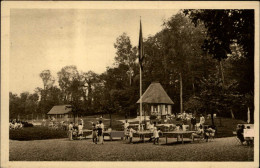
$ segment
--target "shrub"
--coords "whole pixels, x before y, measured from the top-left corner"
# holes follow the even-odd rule
[[[13,140],[22,140],[20,141],[27,140],[36,140],[51,139],[62,138],[66,138],[67,136],[67,132],[63,130],[57,130],[51,129],[47,127],[36,126],[34,127],[28,127],[21,129],[10,130],[9,134],[9,138]]]
[[[150,116],[150,120],[155,120],[157,117],[158,116],[152,115]]]

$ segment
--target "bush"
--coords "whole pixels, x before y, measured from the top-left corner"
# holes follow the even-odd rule
[[[31,123],[26,122],[22,122],[24,128],[25,127],[33,127],[33,124]]]
[[[38,140],[49,139],[66,138],[67,136],[67,132],[63,130],[57,130],[51,129],[47,127],[36,126],[34,127],[28,127],[21,129],[10,130],[9,134],[9,138],[13,140],[22,140],[20,141],[29,140]]]
[[[155,120],[157,117],[158,116],[152,115],[150,116],[150,120]]]

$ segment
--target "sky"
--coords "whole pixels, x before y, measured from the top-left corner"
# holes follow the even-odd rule
[[[143,36],[145,38],[158,32],[162,29],[163,21],[169,19],[172,15],[176,14],[179,10],[147,9],[138,9],[134,10],[120,9],[54,9],[11,9],[10,16],[10,51],[9,88],[11,92],[19,94],[26,91],[32,93],[36,87],[43,87],[43,83],[39,75],[43,70],[50,70],[52,74],[56,79],[55,83],[57,86],[57,73],[63,67],[69,65],[76,65],[79,72],[86,72],[91,70],[99,74],[105,72],[107,66],[113,66],[115,54],[114,44],[117,38],[125,31],[129,37],[133,46],[138,46],[139,26],[140,17],[141,15]]]

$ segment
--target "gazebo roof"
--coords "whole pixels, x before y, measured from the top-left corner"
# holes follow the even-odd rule
[[[165,91],[159,82],[154,82],[149,85],[149,86],[142,96],[142,103],[161,104],[174,104],[174,103]],[[136,102],[139,103],[140,103],[140,99]]]
[[[56,105],[58,106],[53,106],[53,108],[46,114],[50,114],[48,115],[53,114],[66,114],[70,112],[71,112],[71,108],[67,108],[71,105]]]

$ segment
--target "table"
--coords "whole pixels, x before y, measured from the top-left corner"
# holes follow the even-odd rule
[[[123,139],[125,135],[125,132],[123,131],[105,131],[104,130],[103,135],[107,135],[106,134],[110,137],[111,142],[113,139],[113,137],[121,137],[119,138]]]
[[[183,131],[179,130],[181,131],[176,131],[164,132],[163,135],[165,135],[166,139],[166,145],[167,143],[167,135],[173,134],[177,134],[177,142],[178,140],[178,135],[181,135],[182,143],[183,144],[184,144],[183,137],[184,134],[191,134],[195,132],[196,131]]]
[[[243,130],[244,133],[243,132],[244,137],[244,138],[247,143],[247,145],[252,144],[253,144],[254,140],[254,129],[244,129],[244,132]]]
[[[148,131],[137,131],[136,134],[138,134],[140,136],[141,134],[143,142],[145,142],[145,135],[149,135],[153,134],[153,133],[147,130]]]

